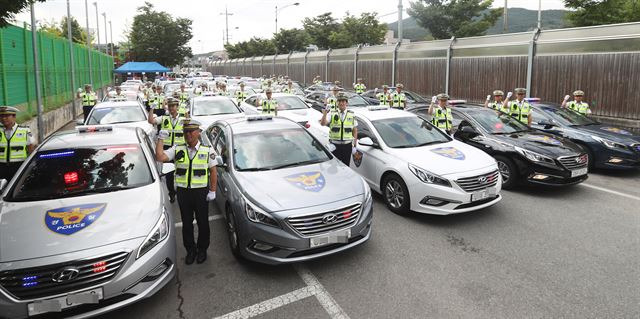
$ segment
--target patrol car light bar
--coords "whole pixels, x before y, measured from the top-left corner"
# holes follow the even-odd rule
[[[530,98],[525,98],[525,101],[530,102],[540,102],[540,98],[534,97]]]
[[[43,154],[39,155],[39,158],[53,158],[66,157],[74,155],[74,151],[72,150],[70,151],[66,151],[58,152]]]
[[[467,100],[450,100],[448,101],[449,105],[455,105],[466,104],[467,102]]]
[[[383,106],[375,105],[371,105],[373,106],[369,106],[368,109],[370,111],[371,111],[388,110],[390,108],[387,106]]]
[[[82,133],[101,132],[111,131],[113,130],[113,126],[109,125],[94,125],[88,126],[90,125],[87,125],[83,126],[77,126],[76,128],[78,132],[78,133]]]
[[[272,120],[273,118],[273,116],[271,115],[249,115],[248,117],[247,115],[247,120],[250,121],[268,120]]]

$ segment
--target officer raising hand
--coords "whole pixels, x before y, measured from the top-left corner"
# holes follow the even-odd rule
[[[182,230],[183,242],[187,252],[185,262],[188,266],[194,262],[201,263],[205,261],[207,257],[206,251],[210,242],[210,233],[208,217],[208,206],[207,202],[215,199],[217,177],[215,155],[209,147],[201,146],[200,139],[201,130],[199,122],[185,119],[182,126],[186,145],[175,145],[164,151],[164,140],[169,138],[169,133],[165,131],[160,131],[156,145],[156,160],[163,162],[174,161],[176,169],[175,174],[175,183],[177,187],[177,195],[183,226]],[[198,228],[197,244],[194,240],[193,225],[194,213]]]

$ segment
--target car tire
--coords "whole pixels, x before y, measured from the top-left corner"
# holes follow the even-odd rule
[[[396,214],[403,216],[409,215],[410,209],[410,197],[408,189],[401,177],[396,174],[390,174],[384,178],[382,185],[383,185],[382,190],[383,199],[387,207]]]
[[[502,177],[502,189],[512,189],[517,183],[518,177],[518,173],[517,168],[514,162],[510,159],[506,157],[502,156],[495,156],[496,163],[497,161],[499,171]]]
[[[239,241],[240,237],[239,230],[237,224],[236,219],[230,206],[225,209],[226,224],[229,247],[234,257],[239,260],[243,261],[244,257],[242,256]]]

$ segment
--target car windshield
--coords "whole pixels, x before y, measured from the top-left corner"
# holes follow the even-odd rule
[[[102,107],[93,109],[89,118],[88,119],[87,124],[91,125],[102,124],[111,124],[133,122],[146,121],[146,117],[142,109],[137,106],[127,106],[123,107]]]
[[[313,138],[306,130],[295,128],[296,129],[274,130],[239,134],[234,137],[234,165],[236,170],[241,171],[249,171],[270,170],[323,162],[327,161],[331,158],[318,141]]]
[[[348,98],[348,106],[351,107],[365,107],[369,106],[369,103],[362,97],[358,95],[354,95]]]
[[[417,94],[413,92],[407,91],[405,91],[405,97],[406,97],[408,102],[411,103],[428,103],[424,98]]]
[[[307,109],[308,107],[299,97],[295,96],[278,96],[276,97],[272,97],[277,101],[278,105],[278,110],[290,110],[303,109]],[[266,99],[266,97],[262,95],[261,99]]]
[[[542,106],[541,109],[551,116],[553,120],[563,125],[575,126],[590,125],[597,124],[597,122],[583,115],[565,108],[550,107],[546,106]]]
[[[527,126],[518,121],[512,117],[502,113],[499,114],[493,111],[487,111],[480,111],[474,112],[470,114],[472,118],[478,122],[482,128],[491,134],[506,134],[530,130]]]
[[[18,178],[12,190],[5,200],[22,201],[42,200],[78,196],[97,193],[101,193],[144,186],[153,182],[149,165],[139,145],[116,145],[70,149],[62,149],[42,151],[37,153],[27,165]]]
[[[233,101],[227,98],[220,98],[222,99],[208,100],[197,100],[193,102],[193,109],[192,111],[194,116],[216,115],[225,114],[231,114],[240,113],[240,112]]]
[[[407,148],[423,146],[433,144],[449,142],[450,138],[423,119],[416,116],[402,117],[372,121],[373,125],[381,136],[385,143],[392,148]]]
[[[247,81],[249,82],[245,82],[245,87],[248,87],[253,89],[257,89],[261,88],[261,83],[256,81]]]

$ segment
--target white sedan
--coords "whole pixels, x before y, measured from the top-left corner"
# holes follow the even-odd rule
[[[322,117],[322,113],[312,108],[299,96],[293,94],[279,93],[273,93],[272,98],[276,100],[278,104],[278,116],[285,117],[298,123],[306,128],[318,139],[324,144],[328,144],[329,128],[319,124]],[[246,114],[260,114],[262,111],[261,107],[256,107],[256,101],[266,99],[265,94],[256,94],[247,98],[244,102],[239,104]]]
[[[116,127],[137,127],[141,128],[149,135],[153,135],[154,127],[147,122],[147,114],[143,106],[137,101],[109,101],[97,104],[92,110],[85,121],[80,120],[77,124],[80,125],[110,125]]]
[[[198,96],[191,98],[189,112],[191,118],[201,123],[201,127],[206,128],[216,121],[218,120],[236,117],[240,117],[245,116],[243,112],[235,103],[232,99],[226,96],[204,95],[202,96]]]
[[[412,211],[429,214],[446,215],[477,210],[493,205],[501,200],[501,180],[496,161],[483,151],[455,140],[423,119],[409,112],[378,107],[352,109],[358,122],[358,144],[356,152],[352,155],[351,168],[364,177],[372,189],[380,193],[389,209],[398,214],[406,214]]]

